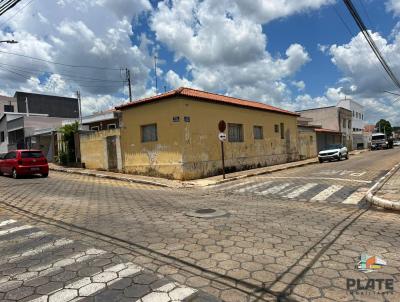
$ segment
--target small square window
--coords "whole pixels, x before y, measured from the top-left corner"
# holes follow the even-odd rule
[[[173,122],[179,122],[180,121],[180,117],[178,116],[173,116]]]
[[[261,126],[255,126],[253,127],[254,139],[263,139],[263,127]]]
[[[149,142],[156,141],[158,140],[157,133],[157,124],[148,124],[150,125],[145,125],[141,126],[141,141],[144,142]]]
[[[235,124],[229,123],[228,126],[228,141],[231,142],[243,142],[244,139],[243,134],[243,125],[241,124]]]
[[[108,124],[107,127],[107,129],[116,129],[116,124]]]
[[[94,126],[89,129],[96,131],[99,131],[99,127],[98,126]]]
[[[279,133],[279,125],[275,124],[274,127],[274,129],[275,133]]]

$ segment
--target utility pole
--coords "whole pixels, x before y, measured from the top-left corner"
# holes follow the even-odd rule
[[[131,82],[131,78],[130,71],[127,67],[126,69],[126,78],[128,82],[129,95],[129,99],[131,103],[132,101],[132,97]]]
[[[77,96],[79,107],[79,118],[80,124],[82,127],[82,114],[81,99],[81,95],[79,90],[77,90]]]
[[[26,96],[25,100],[26,110],[26,115],[29,116],[29,108],[28,99]]]
[[[158,88],[157,73],[157,57],[155,54],[154,58],[154,62],[155,68],[154,67],[155,77],[155,81],[156,95],[158,92]]]

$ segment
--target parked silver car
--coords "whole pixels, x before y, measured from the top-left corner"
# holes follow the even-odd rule
[[[320,151],[318,155],[319,161],[321,163],[324,161],[336,160],[340,160],[343,158],[348,159],[349,157],[348,151],[347,147],[346,147],[341,144],[332,144],[327,146],[324,150]]]

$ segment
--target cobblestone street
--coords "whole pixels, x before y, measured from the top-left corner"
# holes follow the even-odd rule
[[[64,249],[62,255],[71,255],[89,247],[113,254],[120,263],[132,263],[156,275],[163,276],[183,287],[207,293],[226,301],[400,301],[400,267],[399,252],[400,218],[397,213],[366,207],[361,198],[357,203],[340,203],[360,188],[368,188],[400,160],[399,151],[395,149],[381,152],[368,152],[343,161],[298,168],[226,184],[238,190],[265,182],[278,181],[279,185],[293,181],[294,189],[283,193],[257,194],[251,189],[232,194],[233,188],[224,190],[218,187],[206,189],[172,189],[56,172],[51,173],[48,179],[28,178],[15,180],[5,177],[0,178],[1,222],[13,219],[22,225],[28,224],[64,240],[72,240],[83,247],[77,250]],[[394,279],[394,292],[384,296],[378,293],[365,294],[347,291],[347,278],[360,279]],[[382,269],[366,274],[355,269],[362,252],[382,257],[387,263]],[[6,296],[10,280],[6,279],[8,267],[3,263],[0,267],[0,299],[31,301],[33,296],[24,300],[20,297]],[[346,189],[334,200],[310,202],[313,197],[328,189],[332,185],[340,185]],[[24,230],[16,230],[13,235],[21,234],[2,248],[1,264],[17,252],[19,238],[23,238]],[[228,214],[215,218],[198,218],[185,215],[189,210],[217,208]],[[302,186],[310,182],[325,185],[308,196]],[[39,265],[28,253],[22,262],[27,269]],[[6,233],[0,233],[0,240],[9,240]],[[201,296],[194,299],[204,301],[210,297]],[[98,288],[97,294],[105,293],[104,288]],[[2,229],[9,230],[12,225],[3,225]],[[75,280],[66,280],[66,286]],[[19,282],[15,288],[24,288]],[[46,257],[44,262],[53,260]],[[26,251],[32,249],[25,245]],[[104,263],[101,268],[108,269]],[[25,275],[28,281],[32,277]],[[333,171],[341,171],[334,175]]]

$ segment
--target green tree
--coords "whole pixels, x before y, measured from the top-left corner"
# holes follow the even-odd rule
[[[64,154],[60,154],[61,162],[62,164],[66,164],[66,162],[75,162],[75,133],[77,133],[79,129],[79,124],[80,123],[76,122],[75,123],[66,125],[60,128],[60,132],[62,133],[63,139],[65,146],[66,150],[64,150]]]
[[[382,119],[376,123],[376,127],[377,131],[382,133],[386,133],[388,137],[392,136],[392,133],[393,129],[390,122],[384,119]]]

